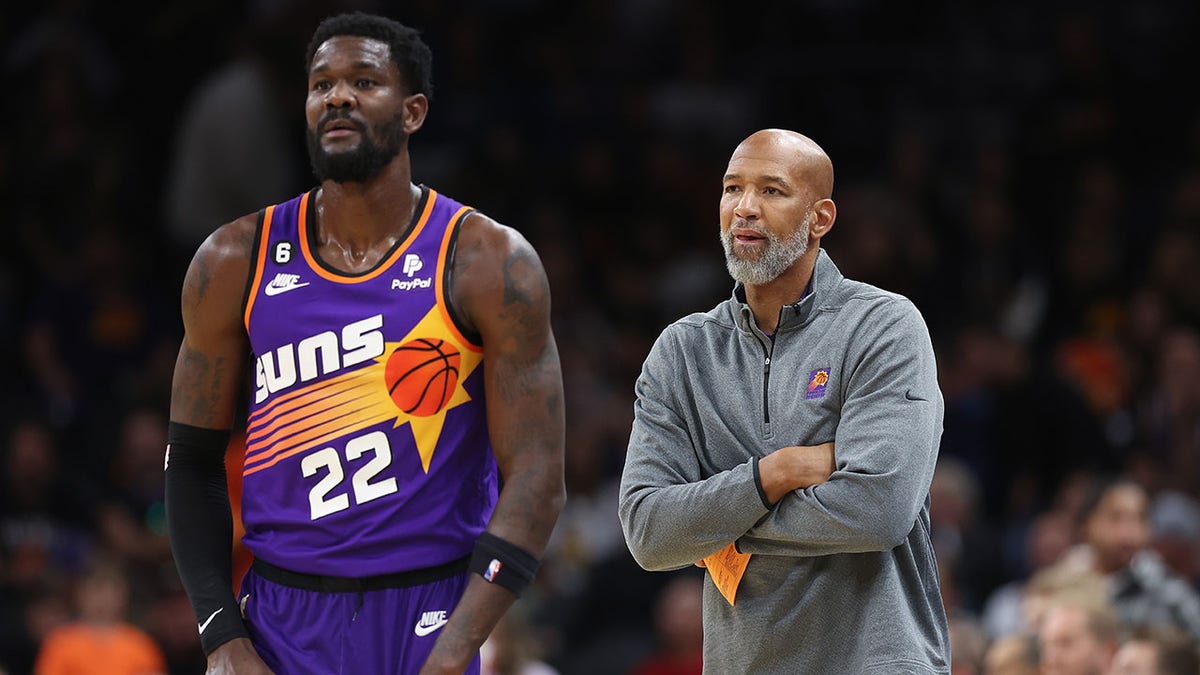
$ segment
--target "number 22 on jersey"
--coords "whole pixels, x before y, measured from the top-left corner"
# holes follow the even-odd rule
[[[362,504],[396,492],[399,488],[395,477],[372,482],[393,461],[388,436],[380,430],[351,439],[345,446],[345,463],[335,447],[327,447],[305,456],[300,464],[304,478],[310,478],[316,475],[324,468],[327,472],[311,489],[309,495],[311,519],[315,520],[350,508],[352,491],[355,504]],[[352,490],[331,496],[344,482],[347,468],[351,468],[369,452],[373,455],[370,460],[355,469],[351,482]]]

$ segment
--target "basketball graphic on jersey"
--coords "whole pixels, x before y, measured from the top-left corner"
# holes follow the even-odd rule
[[[456,388],[461,360],[460,352],[452,345],[444,340],[435,338],[418,338],[405,343],[396,348],[388,358],[385,368],[385,379],[389,394],[397,407],[407,414],[419,417],[426,417],[436,414],[447,404]]]

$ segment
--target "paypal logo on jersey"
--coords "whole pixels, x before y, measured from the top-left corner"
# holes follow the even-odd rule
[[[393,279],[391,285],[391,290],[402,290],[406,291],[416,289],[429,289],[432,285],[432,277],[414,278],[415,274],[421,270],[424,266],[421,257],[417,254],[410,253],[405,255],[402,267],[402,271],[409,279]]]
[[[416,272],[420,271],[423,267],[423,262],[419,255],[410,253],[405,256],[403,264],[403,273],[410,278],[412,278]]]

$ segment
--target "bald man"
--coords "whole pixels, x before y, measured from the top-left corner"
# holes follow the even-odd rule
[[[754,133],[736,148],[724,173],[720,206],[720,237],[734,286],[731,297],[710,311],[686,317],[665,328],[648,356],[636,385],[635,417],[621,486],[619,511],[625,538],[636,560],[647,570],[672,570],[696,563],[708,568],[704,607],[704,673],[842,673],[891,675],[949,673],[949,638],[929,529],[929,491],[942,430],[943,406],[929,333],[919,312],[907,298],[843,277],[819,244],[836,222],[832,161],[814,141],[795,132],[771,129]]]

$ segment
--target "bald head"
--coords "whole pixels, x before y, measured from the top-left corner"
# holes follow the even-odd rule
[[[784,166],[810,190],[814,199],[831,199],[833,184],[833,168],[831,160],[821,147],[811,139],[794,131],[779,129],[765,129],[755,132],[739,144],[731,157],[731,164],[738,159],[764,160]]]
[[[731,276],[749,287],[772,284],[799,298],[815,264],[821,240],[831,229],[836,218],[836,206],[831,197],[833,180],[832,164],[823,150],[809,138],[789,130],[766,129],[755,133],[738,145],[730,159],[723,179],[720,207],[721,236]]]

